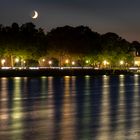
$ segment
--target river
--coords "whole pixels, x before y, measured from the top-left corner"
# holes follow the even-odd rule
[[[0,139],[3,140],[139,140],[140,136],[140,76],[136,75],[132,76],[118,75],[120,76],[108,76],[104,75],[102,76],[86,76],[78,77],[74,76],[54,77],[42,77],[36,78],[24,77],[0,78]]]

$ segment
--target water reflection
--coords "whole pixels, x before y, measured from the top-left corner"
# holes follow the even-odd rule
[[[7,85],[8,79],[6,78],[1,78],[0,81],[1,88],[0,93],[1,93],[0,96],[0,120],[2,129],[6,129],[8,125],[9,114],[8,111],[8,101],[7,103],[8,98],[8,94]]]
[[[110,95],[109,87],[110,89],[109,80],[109,76],[104,75],[102,78],[103,82],[102,91],[101,95],[102,94],[101,106],[100,119],[100,125],[99,130],[98,134],[99,133],[98,137],[100,137],[97,139],[107,139],[105,140],[109,139],[109,131],[110,133],[109,128],[110,130],[109,119],[110,119],[109,116],[109,106],[110,108],[109,101],[109,93]]]
[[[125,84],[124,82],[125,77],[124,75],[120,75],[119,77],[118,86],[118,90],[116,88],[116,91],[118,91],[118,106],[117,115],[116,124],[115,122],[116,126],[116,131],[115,135],[116,139],[125,139],[125,116],[124,112],[125,114],[125,108],[126,110],[125,106],[125,102],[124,104],[125,100],[125,95],[124,97],[125,91],[125,86],[124,88]],[[119,124],[121,125],[118,125]]]
[[[73,83],[74,82],[73,77],[65,76],[64,79],[64,87],[62,103],[61,114],[60,129],[59,133],[60,135],[59,139],[63,140],[68,139],[75,139],[76,134],[74,133],[76,132],[75,129],[75,125],[76,121],[75,118],[76,120],[75,114],[76,110],[75,112],[75,96],[76,95],[72,94],[71,83],[71,79]]]
[[[14,80],[13,96],[12,103],[13,101],[12,105],[12,109],[10,114],[11,116],[11,132],[9,133],[16,133],[16,135],[12,135],[11,138],[13,140],[18,139],[22,139],[23,129],[22,129],[24,124],[23,123],[23,116],[24,118],[22,103],[21,83],[21,78],[17,78],[19,77],[15,78],[14,78],[13,82]]]
[[[110,77],[109,83],[108,83],[110,86],[109,91],[110,89],[109,98],[109,107],[110,105],[109,109],[110,108],[109,112],[109,116],[110,120],[109,119],[110,123],[110,131],[112,132],[116,132],[117,128],[118,115],[119,111],[118,112],[119,108],[119,90],[118,92],[119,86],[119,77],[115,76],[116,77]],[[116,134],[114,133],[109,134],[112,136],[112,140],[115,136],[116,138]],[[120,78],[122,77],[121,75]]]
[[[30,139],[39,140],[45,139],[52,140],[66,140],[64,139],[73,140],[89,140],[94,138],[94,140],[125,139],[139,139],[140,135],[140,109],[140,78],[138,75],[132,76],[127,76],[121,75],[119,76],[103,76],[93,77],[89,76],[81,77],[70,76],[62,77],[51,77],[29,78],[25,77],[21,78],[0,78],[0,139],[11,140],[19,139],[22,140]]]
[[[77,133],[80,135],[77,135],[77,139],[81,139],[82,140],[91,138],[91,126],[90,128],[91,122],[91,115],[90,117],[91,109],[92,109],[91,106],[91,98],[90,93],[91,95],[90,82],[90,78],[89,76],[85,76],[85,79],[84,77],[83,82],[82,79],[81,78],[77,79],[78,84],[77,82],[76,86],[77,84],[77,88],[76,91],[80,91],[80,93],[77,93],[77,101],[75,102],[79,103],[77,105],[77,122],[76,120],[77,124]],[[81,82],[81,85],[79,81],[82,81],[82,84]]]

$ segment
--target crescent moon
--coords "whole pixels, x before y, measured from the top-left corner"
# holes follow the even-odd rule
[[[38,12],[36,11],[34,11],[34,16],[33,14],[32,18],[35,19],[38,17]]]

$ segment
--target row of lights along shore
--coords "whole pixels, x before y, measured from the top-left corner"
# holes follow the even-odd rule
[[[6,62],[6,59],[1,59],[1,65],[4,66],[5,66]],[[21,62],[20,61],[20,59],[19,58],[15,58],[14,62],[17,63]],[[25,64],[27,62],[25,60],[21,61]]]
[[[69,64],[70,62],[67,58],[65,61],[66,64]],[[48,62],[49,65],[52,65],[53,63],[50,59]],[[75,61],[72,61],[71,64],[74,65],[75,65]],[[47,60],[43,59],[41,60],[44,62]]]
[[[48,63],[50,65],[52,65],[53,64],[51,60],[49,60]],[[43,59],[41,60],[44,62],[47,60]]]
[[[71,63],[73,66],[77,63],[74,61],[70,62],[70,61],[71,60],[67,59],[65,61],[66,64],[70,64]],[[6,62],[6,59],[1,59],[1,65],[4,66],[5,66]],[[106,60],[104,60],[103,63],[104,66],[110,65],[110,63]],[[122,59],[119,63],[121,66],[126,64]],[[14,62],[17,63],[21,62],[20,61],[20,59],[16,58],[15,58]],[[53,62],[52,60],[49,60],[48,63],[50,66],[54,63]],[[88,64],[90,63],[90,60],[86,60],[85,63]],[[27,62],[24,60],[21,61],[25,64]],[[42,62],[46,62],[46,60],[44,59],[42,59]],[[134,65],[138,65],[138,63],[136,62],[134,62]]]
[[[109,65],[110,63],[108,61],[104,60],[103,63],[105,65]],[[120,65],[124,65],[125,64],[123,60],[121,60],[120,63]],[[66,64],[69,64],[70,62],[67,58],[65,61]],[[90,63],[90,60],[86,60],[85,63],[88,64]],[[77,63],[74,61],[72,61],[71,64],[74,65]],[[53,61],[48,61],[48,65],[49,63],[51,66],[52,62]],[[43,62],[45,62],[45,59],[42,59]],[[136,64],[136,63],[135,62],[135,64]]]
[[[5,66],[6,62],[6,60],[5,59],[1,59],[1,65],[4,66]],[[20,61],[20,59],[16,58],[15,57],[15,61],[14,59],[15,63],[19,63]],[[53,61],[49,60],[48,63],[50,65],[54,64],[53,63]],[[69,64],[70,62],[67,58],[65,61],[66,64]],[[71,64],[74,65],[75,65],[75,61],[72,61]],[[45,62],[47,60],[43,59],[42,58],[42,62]],[[23,63],[25,64],[26,62],[24,59]]]

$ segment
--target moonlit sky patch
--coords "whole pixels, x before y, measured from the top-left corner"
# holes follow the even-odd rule
[[[48,31],[53,28],[59,26],[70,25],[74,26],[81,25],[85,25],[89,26],[93,30],[99,32],[99,33],[114,32],[125,38],[130,41],[135,40],[136,40],[140,41],[140,26],[139,28],[140,22],[140,1],[138,0],[0,0],[0,23],[5,25],[9,25],[14,22],[16,22],[20,24],[27,22],[33,22],[37,27],[41,27]],[[35,21],[31,20],[30,13],[34,10],[35,10],[39,11],[40,15],[40,17]]]

